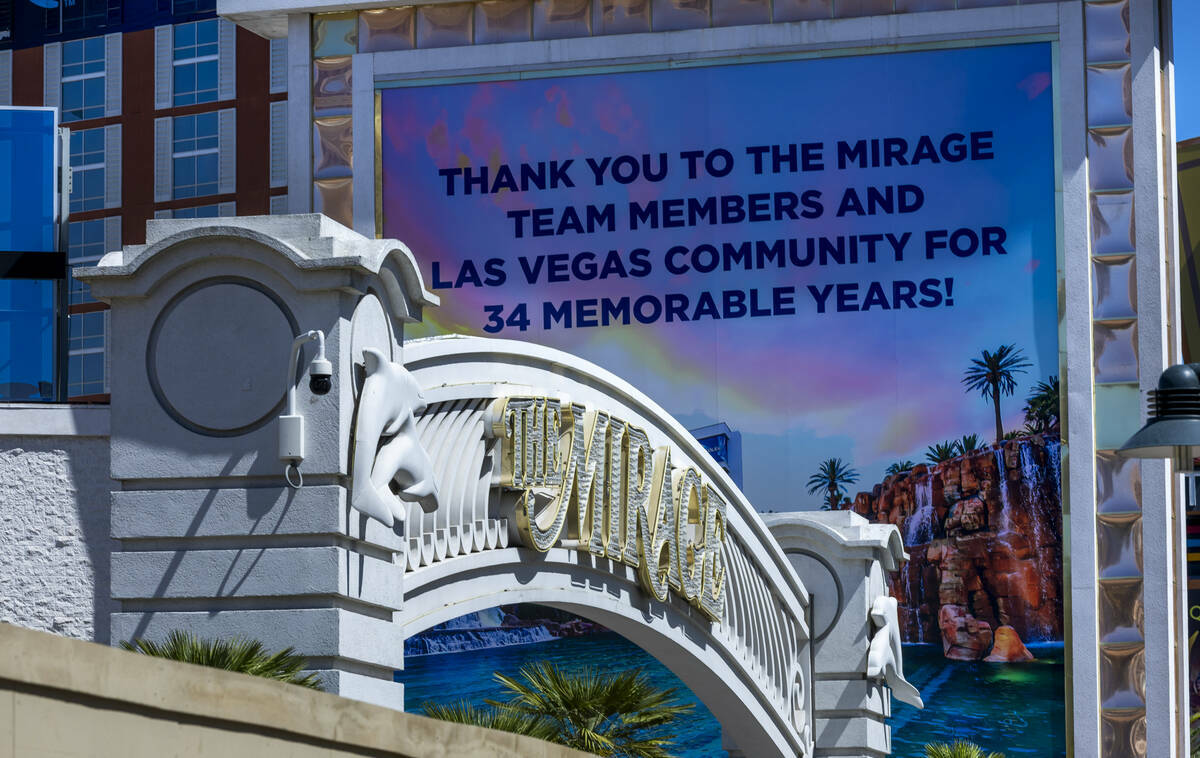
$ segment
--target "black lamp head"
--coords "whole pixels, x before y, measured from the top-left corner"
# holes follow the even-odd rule
[[[1176,364],[1168,368],[1161,374],[1157,389],[1148,392],[1149,418],[1146,424],[1126,442],[1119,452],[1127,457],[1140,458],[1174,458],[1179,448],[1193,447],[1200,448],[1200,364]]]

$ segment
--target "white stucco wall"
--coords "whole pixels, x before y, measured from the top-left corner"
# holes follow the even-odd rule
[[[0,406],[0,621],[77,638],[108,642],[111,601],[109,597],[109,567],[112,542],[109,535],[109,453],[108,408]]]

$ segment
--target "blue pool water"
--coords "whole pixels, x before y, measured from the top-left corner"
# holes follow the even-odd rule
[[[944,660],[940,646],[906,645],[904,653],[907,676],[920,690],[927,706],[922,712],[893,700],[893,755],[902,758],[921,758],[926,742],[967,739],[1012,758],[1060,758],[1064,755],[1063,648],[1061,643],[1028,646],[1039,660],[1024,664],[967,663]],[[569,669],[590,665],[613,672],[642,667],[658,687],[680,687],[680,699],[697,704],[695,710],[678,723],[674,754],[683,758],[707,758],[726,755],[720,747],[720,727],[713,716],[671,672],[630,642],[614,634],[601,634],[518,646],[408,658],[397,678],[405,683],[405,703],[413,711],[426,701],[447,703],[465,699],[480,705],[486,698],[503,699],[504,691],[491,677],[496,670],[512,675],[525,663],[546,659]]]

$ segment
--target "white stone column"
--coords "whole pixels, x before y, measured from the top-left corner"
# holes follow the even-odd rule
[[[891,754],[891,735],[887,720],[891,715],[891,692],[884,682],[867,676],[871,643],[875,635],[888,633],[870,620],[877,599],[888,595],[887,572],[895,571],[906,557],[897,527],[872,523],[850,511],[766,514],[762,517],[811,595],[814,658],[815,756],[857,756],[877,758]]]
[[[389,528],[350,509],[347,499],[352,421],[366,347],[399,361],[404,321],[420,319],[422,308],[438,299],[425,291],[411,253],[394,241],[368,240],[320,215],[150,221],[146,244],[111,253],[85,275],[96,295],[112,305],[111,534],[119,546],[112,556],[112,641],[163,637],[173,629],[186,630],[207,638],[252,637],[274,650],[290,646],[308,658],[330,692],[400,708],[404,697],[392,674],[403,667],[403,638],[392,617],[403,605],[404,526]],[[278,428],[288,382],[295,386],[295,413],[304,417],[303,487],[287,485],[278,448]],[[311,329],[323,331],[326,356],[333,365],[332,389],[325,395],[311,391],[307,370],[316,350],[312,342],[289,367],[293,338]]]

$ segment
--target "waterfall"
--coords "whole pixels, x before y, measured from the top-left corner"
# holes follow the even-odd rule
[[[500,626],[503,620],[503,615],[498,608],[493,608],[460,616],[433,627],[426,632],[440,632],[448,630],[457,630],[476,629]]]
[[[993,452],[996,460],[1001,509],[997,533],[998,538],[1003,539],[1004,536],[1012,533],[1010,510],[1011,506],[1003,446],[996,448]]]
[[[902,570],[905,592],[905,607],[911,611],[913,621],[910,627],[909,638],[910,642],[924,643],[924,626],[920,614],[920,607],[924,592],[923,581],[923,576],[918,574],[917,591],[913,592],[913,579],[912,575],[914,571],[920,572],[923,562],[919,563],[910,561],[905,564]],[[915,627],[915,634],[910,630]]]
[[[1032,559],[1037,570],[1039,595],[1043,600],[1050,595],[1049,585],[1052,580],[1052,572],[1043,563],[1042,548],[1053,543],[1053,537],[1048,538],[1046,527],[1047,510],[1044,504],[1042,494],[1046,475],[1043,467],[1034,460],[1032,446],[1026,441],[1022,441],[1019,449],[1022,474],[1022,494],[1029,513],[1033,534],[1033,550]],[[1051,639],[1054,632],[1044,624],[1039,624],[1036,632],[1040,639]],[[1035,629],[1028,629],[1032,640]]]
[[[508,629],[496,627],[456,628],[432,628],[405,641],[405,656],[420,656],[441,654],[528,644],[556,639],[543,625]]]
[[[904,541],[907,546],[929,543],[934,537],[934,522],[935,514],[932,502],[933,475],[929,474],[921,481],[914,484],[913,490],[916,500],[916,510],[906,519]]]
[[[1053,488],[1054,497],[1061,503],[1061,443],[1057,440],[1048,440],[1046,443],[1046,452],[1050,467],[1051,481]]]

